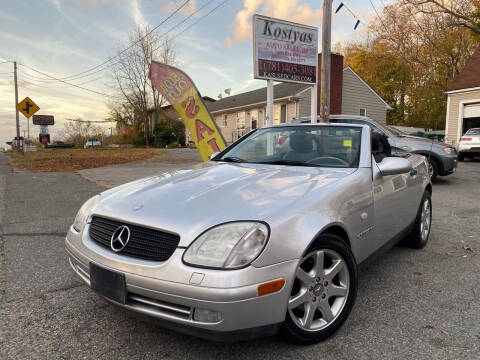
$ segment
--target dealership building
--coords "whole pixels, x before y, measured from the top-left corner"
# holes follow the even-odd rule
[[[367,116],[381,123],[385,123],[387,111],[391,108],[352,68],[343,66],[343,56],[336,54],[332,54],[331,63],[331,87],[330,114],[362,115]],[[230,144],[241,136],[253,129],[265,126],[267,95],[267,87],[227,97],[217,101],[209,103],[207,107],[215,119],[216,123],[226,142]],[[311,106],[311,85],[284,82],[274,86],[274,123],[278,124],[291,122],[294,117],[310,116]],[[320,79],[318,80],[318,88],[317,115],[320,110]],[[319,70],[321,67],[321,53],[318,57]]]

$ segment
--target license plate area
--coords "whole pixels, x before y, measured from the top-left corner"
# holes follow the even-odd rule
[[[104,268],[93,263],[89,263],[91,289],[97,293],[118,303],[125,304],[127,295],[125,275],[121,273]]]

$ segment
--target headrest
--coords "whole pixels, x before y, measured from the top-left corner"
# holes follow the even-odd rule
[[[391,155],[391,147],[388,141],[388,139],[386,135],[375,132],[372,132],[372,153],[382,153],[386,155]]]
[[[313,135],[301,131],[294,133],[290,135],[290,146],[293,151],[301,153],[308,153],[313,151],[314,147],[314,140]]]

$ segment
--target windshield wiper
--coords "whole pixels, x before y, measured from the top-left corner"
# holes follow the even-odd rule
[[[298,161],[294,160],[290,160],[282,159],[284,160],[267,161],[263,162],[259,162],[257,163],[264,164],[281,165],[300,166],[317,167],[319,166],[314,164]]]
[[[218,160],[218,161],[233,162],[237,163],[248,162],[238,157],[226,157]]]

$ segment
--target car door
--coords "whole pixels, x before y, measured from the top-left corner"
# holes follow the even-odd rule
[[[374,208],[375,227],[373,233],[375,248],[378,249],[405,229],[409,224],[411,216],[411,204],[410,199],[412,190],[409,186],[409,181],[410,173],[385,176],[381,174],[377,162],[372,155],[372,176],[373,186]]]

